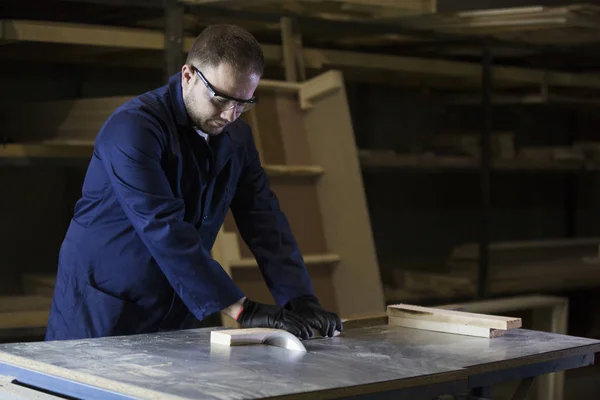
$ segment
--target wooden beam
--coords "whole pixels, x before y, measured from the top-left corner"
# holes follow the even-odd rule
[[[388,305],[387,310],[387,316],[407,319],[411,319],[461,325],[504,330],[519,328],[523,325],[520,318],[498,316],[494,315],[481,314],[419,306],[403,304]]]
[[[318,166],[286,165],[265,165],[264,168],[267,174],[267,175],[275,177],[276,176],[299,177],[311,177],[320,176],[324,174],[324,168]]]
[[[10,40],[24,42],[35,42],[152,50],[164,50],[164,34],[155,30],[126,28],[40,21],[2,20],[0,35],[0,40]],[[319,70],[329,68],[368,70],[370,75],[376,75],[373,71],[388,71],[419,76],[433,76],[443,78],[456,83],[462,78],[468,78],[477,83],[481,74],[480,64],[473,63],[379,54],[363,53],[337,50],[313,49],[303,49],[304,63],[306,68]],[[508,84],[517,85],[539,85],[545,82],[550,86],[559,86],[592,89],[600,89],[600,77],[594,74],[560,72],[512,67],[494,66],[493,73],[496,85]],[[283,58],[282,46],[262,44],[266,62],[281,65]],[[188,51],[196,37],[185,37],[183,45],[184,51]]]
[[[487,338],[494,338],[502,336],[505,331],[503,330],[487,328],[478,326],[455,324],[451,323],[417,319],[389,316],[389,325],[399,326],[409,328],[455,334]]]

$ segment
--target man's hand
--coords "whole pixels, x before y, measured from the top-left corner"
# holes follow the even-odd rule
[[[260,303],[255,302],[249,299],[245,298],[242,303],[242,307],[236,319],[238,323],[245,327],[260,327],[280,329],[286,330],[302,339],[308,339],[314,336],[314,334],[308,323],[298,316],[291,312],[277,306]]]
[[[334,331],[342,332],[343,328],[342,322],[339,316],[334,313],[324,310],[319,303],[316,297],[309,295],[296,298],[288,302],[284,308],[298,314],[302,319],[310,324],[313,328],[318,330],[322,336],[326,336],[330,337],[334,336]]]

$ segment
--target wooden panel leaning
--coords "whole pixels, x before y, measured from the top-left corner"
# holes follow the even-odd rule
[[[314,284],[316,293],[325,307],[337,312],[340,316],[376,314],[385,311],[383,293],[355,143],[342,75],[337,71],[329,71],[303,83],[270,82],[259,90],[260,103],[244,117],[252,126],[256,143],[265,169],[277,162],[280,174],[270,177],[271,184],[289,221]],[[212,253],[247,295],[263,301],[273,302],[251,253],[241,238],[230,212],[219,235]],[[305,171],[301,175],[290,171]],[[307,173],[309,167],[315,174]]]

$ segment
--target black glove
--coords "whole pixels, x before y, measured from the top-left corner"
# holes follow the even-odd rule
[[[271,305],[255,302],[246,298],[242,305],[242,310],[237,318],[237,322],[243,326],[248,328],[253,327],[262,327],[267,328],[282,329],[287,331],[302,339],[312,338],[314,334],[308,323],[304,321],[298,316],[293,313],[275,305]]]
[[[311,327],[318,330],[322,336],[332,337],[335,330],[342,332],[343,328],[342,322],[339,316],[334,313],[324,310],[319,303],[318,299],[310,294],[305,296],[301,296],[290,301],[286,304],[284,308],[293,312],[304,319],[303,320],[309,323]]]

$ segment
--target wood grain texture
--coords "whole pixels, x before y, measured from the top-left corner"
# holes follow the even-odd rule
[[[407,318],[392,316],[388,316],[388,323],[391,325],[409,328],[454,334],[472,336],[486,338],[496,338],[504,335],[505,330],[493,329],[483,327],[450,323],[428,320],[423,320],[411,318]]]
[[[522,327],[522,322],[520,318],[508,317],[475,313],[460,311],[418,306],[405,304],[397,304],[387,306],[387,315],[402,318],[445,323],[458,325],[480,327],[490,329],[502,329],[504,330]]]

